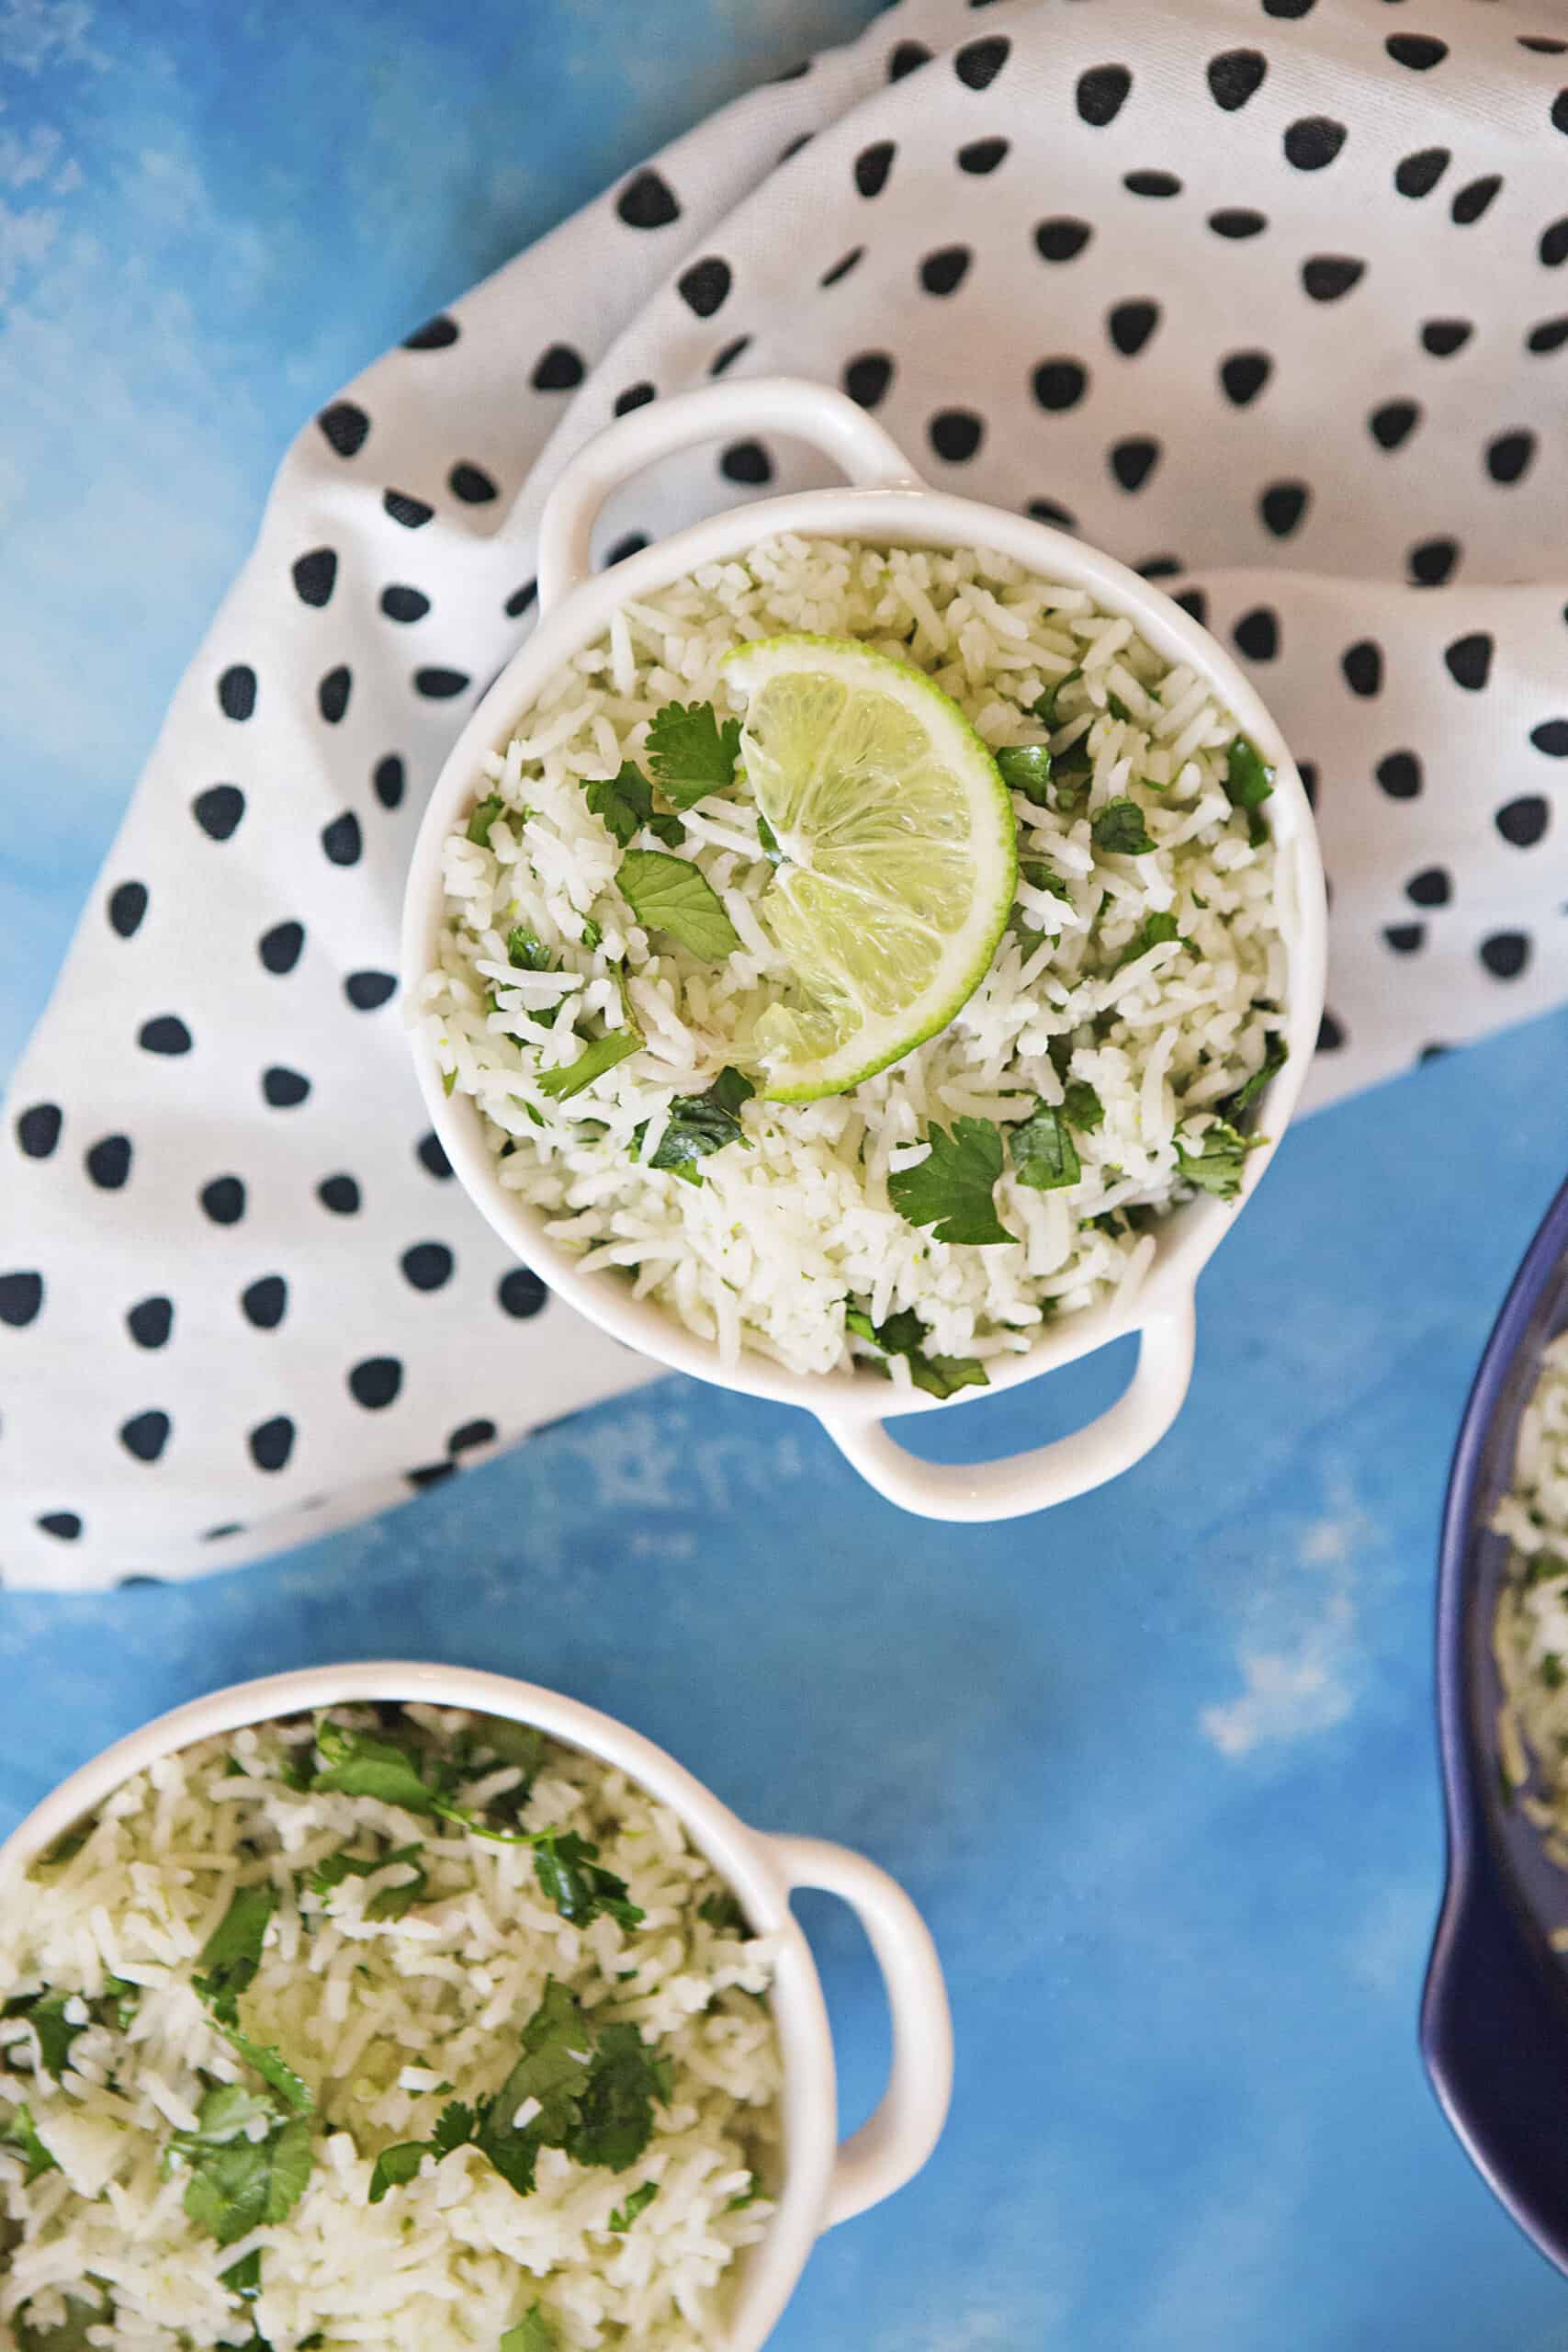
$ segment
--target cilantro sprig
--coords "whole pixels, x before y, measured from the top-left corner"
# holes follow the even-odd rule
[[[1154,850],[1155,844],[1147,831],[1144,809],[1130,796],[1120,796],[1106,802],[1091,820],[1090,833],[1095,849],[1103,854],[1140,855]]]
[[[1081,1180],[1081,1163],[1063,1110],[1039,1102],[1030,1116],[1009,1131],[1009,1148],[1017,1180],[1032,1189],[1044,1191],[1070,1188]]]
[[[990,1121],[959,1115],[949,1133],[934,1123],[928,1128],[929,1157],[918,1165],[889,1175],[887,1191],[893,1206],[912,1225],[932,1227],[938,1241],[980,1246],[1011,1242],[1014,1238],[997,1216],[992,1192],[1004,1169],[1001,1131]]]
[[[752,1083],[735,1069],[726,1068],[702,1096],[674,1098],[667,1125],[649,1164],[654,1169],[675,1172],[697,1182],[696,1161],[736,1142],[746,1143],[739,1115],[742,1105],[755,1094]],[[636,1130],[636,1145],[640,1148],[647,1123]]]
[[[629,1932],[642,1923],[644,1913],[627,1900],[626,1883],[599,1863],[597,1847],[576,1833],[553,1826],[538,1832],[502,1829],[455,1802],[447,1789],[426,1778],[414,1753],[387,1739],[344,1727],[323,1716],[316,1724],[316,1747],[323,1761],[311,1788],[372,1798],[412,1814],[444,1819],[492,1842],[533,1847],[536,1882],[562,1917],[581,1925],[605,1912]]]

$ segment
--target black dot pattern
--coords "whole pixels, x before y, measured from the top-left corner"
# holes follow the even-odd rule
[[[1335,11],[1328,0],[1235,0],[1227,13],[1170,22],[1152,49],[1116,14],[951,4],[948,23],[881,20],[855,74],[838,59],[715,125],[615,183],[581,224],[581,266],[546,277],[525,255],[502,291],[439,311],[307,425],[287,459],[261,549],[183,691],[156,775],[91,900],[72,983],[95,1053],[33,1057],[0,1131],[0,1196],[20,1207],[0,1275],[0,1332],[27,1382],[33,1331],[82,1357],[81,1477],[22,1461],[12,1416],[0,1434],[27,1504],[0,1523],[6,1576],[140,1576],[152,1551],[118,1557],[110,1476],[168,1511],[175,1574],[217,1524],[256,1547],[354,1470],[407,1494],[531,1425],[543,1286],[470,1212],[411,1091],[397,994],[396,899],[422,812],[457,729],[536,618],[532,553],[508,512],[558,427],[561,446],[708,380],[803,372],[874,412],[931,481],[1102,546],[1206,623],[1264,691],[1296,751],[1336,870],[1334,996],[1321,1042],[1339,1089],[1562,996],[1559,797],[1568,778],[1568,622],[1560,582],[1568,322],[1568,49],[1537,16],[1421,0]],[[694,514],[771,491],[797,463],[789,437],[745,413],[670,470],[668,501],[609,512],[595,546],[611,564]],[[93,1220],[96,1295],[63,1281],[48,1238],[68,1217]],[[554,1309],[561,1357],[595,1344]]]

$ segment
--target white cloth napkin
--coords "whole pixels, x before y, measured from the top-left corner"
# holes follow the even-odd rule
[[[417,815],[446,744],[527,625],[534,518],[564,457],[617,412],[720,374],[810,373],[850,388],[940,486],[1043,514],[1162,577],[1245,657],[1314,783],[1334,896],[1331,993],[1313,1094],[1318,1102],[1568,995],[1559,825],[1568,757],[1568,42],[1544,4],[1362,0],[905,0],[856,43],[730,107],[413,335],[304,429],[281,470],[256,548],[186,677],[9,1099],[0,1143],[0,1567],[10,1583],[72,1589],[235,1563],[382,1505],[544,1420],[649,1375],[517,1270],[460,1195],[425,1127],[390,990],[400,886]],[[629,487],[602,523],[604,558],[738,498],[822,479],[817,459],[758,438],[670,462]]]

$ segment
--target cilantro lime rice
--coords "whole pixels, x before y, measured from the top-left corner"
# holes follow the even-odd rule
[[[446,842],[441,959],[415,1000],[447,1085],[476,1099],[501,1179],[583,1263],[657,1300],[734,1365],[746,1349],[801,1373],[869,1363],[903,1385],[949,1395],[1031,1345],[1049,1318],[1134,1295],[1151,1261],[1157,1222],[1197,1191],[1235,1197],[1268,1080],[1283,1061],[1285,966],[1268,814],[1272,775],[1192,668],[1162,661],[1125,620],[995,554],[879,548],[784,535],[615,612],[607,633],[563,664],[487,766],[472,809]],[[804,991],[768,903],[782,854],[749,788],[733,648],[797,631],[852,642],[924,671],[994,755],[1016,820],[1017,882],[998,945],[948,1024],[861,1082],[813,1101],[772,1101],[756,1044],[771,1006],[798,1004]]]
[[[720,2344],[731,2264],[765,2230],[777,2160],[780,2058],[765,1996],[772,1955],[671,1814],[619,1773],[518,1724],[412,1706],[286,1721],[194,1745],[125,1784],[4,1897],[0,1938],[0,2339],[32,2352],[173,2352],[226,2345],[328,2352],[363,2346],[409,2352],[708,2352]]]
[[[1568,1335],[1565,1331],[1547,1346],[1535,1389],[1521,1416],[1511,1490],[1499,1506],[1493,1524],[1510,1543],[1508,1571],[1500,1595],[1493,1639],[1505,1697],[1499,1731],[1502,1776],[1509,1790],[1527,1791],[1520,1800],[1557,1860],[1568,1868]],[[1552,1939],[1568,1947],[1568,1930]]]

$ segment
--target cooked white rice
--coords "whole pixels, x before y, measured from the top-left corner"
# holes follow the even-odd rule
[[[1534,1391],[1520,1419],[1512,1487],[1495,1514],[1494,1528],[1510,1542],[1508,1571],[1498,1602],[1493,1641],[1505,1696],[1498,1724],[1503,1781],[1540,1831],[1554,1860],[1568,1869],[1568,1331],[1547,1346]],[[1552,1940],[1568,1948],[1568,1931],[1561,1931]]]
[[[629,1928],[604,1913],[577,1928],[545,1899],[529,1846],[499,1844],[368,1797],[299,1791],[281,1772],[310,1755],[312,1726],[303,1720],[206,1741],[156,1765],[106,1801],[81,1849],[0,1891],[0,1998],[17,2005],[0,2023],[0,2340],[46,2351],[57,2327],[83,2321],[91,2279],[111,2312],[85,2339],[107,2352],[172,2352],[265,2339],[278,2352],[372,2346],[404,2352],[492,2352],[536,2305],[552,2348],[708,2352],[719,2342],[734,2257],[765,2231],[776,2164],[780,2055],[765,1999],[772,1959],[671,1814],[623,1775],[549,1742],[519,1811],[523,1770],[487,1752],[484,1718],[412,1707],[403,1715],[443,1748],[468,1734],[461,1803],[530,1831],[558,1825],[590,1838],[646,1917]],[[525,2196],[469,2145],[369,2203],[374,2160],[391,2144],[427,2139],[449,2098],[476,2102],[505,2083],[550,1977],[574,1993],[594,2030],[626,2020],[671,2069],[646,2150],[624,2171],[575,2162],[561,2146],[545,2146]],[[191,2170],[170,2148],[215,2084],[265,2085],[220,2032],[192,1981],[200,1953],[239,1888],[276,1890],[258,1972],[238,2003],[251,2041],[277,2048],[315,2095],[310,2181],[286,2219],[221,2245],[186,2212]],[[68,1994],[65,2024],[84,2021],[57,2080],[42,2066],[29,1996]],[[347,1846],[370,1856],[419,1841],[418,1860],[313,1893],[306,1874]],[[402,1918],[374,1917],[378,1897],[419,1867],[428,1881]],[[259,2300],[241,2301],[220,2276],[259,2249]],[[26,2119],[55,2165],[26,2181]]]
[[[823,1372],[856,1360],[845,1305],[883,1318],[916,1309],[933,1355],[987,1361],[1027,1350],[1045,1318],[1136,1290],[1156,1248],[1148,1226],[1187,1195],[1178,1146],[1196,1156],[1219,1108],[1259,1068],[1284,1023],[1286,956],[1277,923],[1272,842],[1254,845],[1224,786],[1235,723],[1189,665],[1165,663],[1122,618],[995,554],[891,549],[784,536],[618,610],[608,631],[555,673],[477,788],[505,802],[484,846],[457,827],[445,847],[446,916],[439,963],[416,1001],[448,1084],[475,1097],[505,1186],[547,1216],[548,1233],[715,1341],[727,1366],[749,1347],[796,1371]],[[615,887],[619,847],[585,802],[583,784],[642,758],[651,719],[671,699],[739,710],[719,660],[738,641],[795,630],[852,638],[921,664],[957,702],[992,748],[1042,741],[1092,763],[1089,792],[1070,813],[1050,813],[1016,793],[1021,860],[1048,864],[1069,896],[1020,882],[1014,917],[983,983],[945,1031],[851,1092],[807,1104],[746,1103],[745,1143],[703,1159],[700,1186],[650,1167],[674,1098],[701,1094],[730,1061],[744,1000],[789,978],[758,911],[771,878],[744,783],[687,813],[683,845],[718,893],[743,944],[723,963],[703,962],[639,927]],[[1104,1121],[1076,1138],[1082,1175],[1070,1190],[1033,1190],[1005,1173],[994,1202],[1014,1242],[983,1247],[940,1242],[889,1204],[888,1175],[920,1161],[930,1124],[1017,1121],[1037,1101],[1056,1107],[1074,1080],[1093,1086]],[[537,1074],[575,1059],[592,1032],[623,1026],[621,979],[647,1046],[565,1103],[538,1091]],[[1090,837],[1094,813],[1121,795],[1136,800],[1156,847],[1141,856],[1100,854]],[[508,964],[507,931],[521,922],[555,955],[557,971],[525,974]],[[1149,915],[1173,913],[1181,935],[1122,962]],[[1063,680],[1048,738],[1030,706]],[[548,1027],[536,1015],[557,1002],[570,1009]]]

